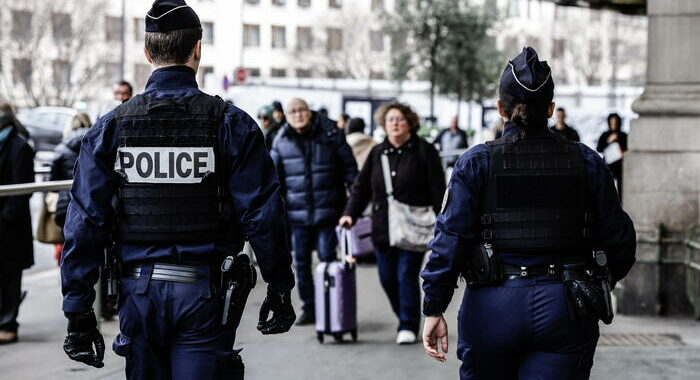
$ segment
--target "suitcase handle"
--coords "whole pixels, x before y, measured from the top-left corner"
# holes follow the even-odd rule
[[[340,233],[341,240],[340,245],[341,257],[342,261],[348,264],[356,264],[356,259],[352,255],[352,244],[351,233],[349,229],[343,228],[341,226]]]

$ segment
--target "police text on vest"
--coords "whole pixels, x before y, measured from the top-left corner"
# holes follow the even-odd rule
[[[215,158],[213,148],[209,147],[119,147],[115,164],[115,170],[123,173],[129,183],[200,183],[207,172],[214,172],[215,166]]]

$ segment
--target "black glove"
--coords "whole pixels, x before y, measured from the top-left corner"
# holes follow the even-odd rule
[[[605,316],[605,301],[602,287],[596,283],[586,280],[573,278],[564,271],[564,282],[567,292],[568,307],[569,315],[572,321],[579,324],[594,323]]]
[[[260,312],[259,320],[257,328],[262,334],[275,334],[287,332],[291,327],[296,319],[296,315],[292,306],[290,292],[275,292],[268,287],[267,295],[261,307]],[[273,313],[272,318],[268,319],[270,312]]]
[[[97,322],[94,312],[92,311],[85,313],[64,313],[68,319],[67,335],[63,345],[64,350],[70,359],[101,369],[104,365],[103,361],[105,349],[105,344],[103,338],[97,329]],[[95,349],[93,352],[93,344]]]

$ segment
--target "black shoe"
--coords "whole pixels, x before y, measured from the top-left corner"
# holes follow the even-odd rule
[[[295,324],[298,326],[310,325],[315,323],[315,313],[313,309],[304,309],[301,314],[298,318]]]

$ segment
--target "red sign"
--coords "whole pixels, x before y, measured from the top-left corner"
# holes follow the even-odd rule
[[[234,73],[234,76],[237,84],[244,84],[247,79],[248,73],[246,69],[244,68],[237,68]]]

